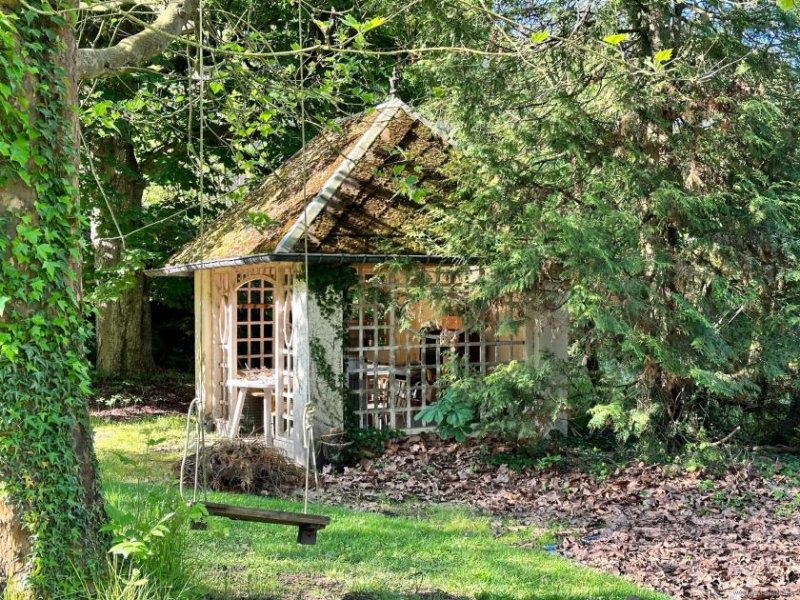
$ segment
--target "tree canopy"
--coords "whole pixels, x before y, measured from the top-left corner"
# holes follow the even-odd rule
[[[502,2],[496,11],[459,1],[420,4],[397,32],[417,31],[417,44],[457,43],[494,52],[493,56],[454,55],[420,60],[405,75],[434,91],[430,106],[455,124],[474,161],[459,177],[462,193],[447,221],[448,245],[488,265],[488,274],[472,291],[476,302],[509,294],[568,309],[573,327],[572,397],[588,406],[595,427],[611,425],[623,436],[682,443],[728,432],[737,423],[751,424],[754,433],[797,408],[800,188],[798,133],[798,16],[773,3],[691,2]],[[462,18],[452,30],[437,27],[445,15],[460,7]]]

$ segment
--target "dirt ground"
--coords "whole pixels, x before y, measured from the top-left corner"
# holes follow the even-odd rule
[[[171,372],[164,372],[143,381],[132,378],[99,379],[93,383],[93,390],[90,406],[91,416],[122,421],[145,417],[178,414],[185,415],[195,393],[193,380],[191,374]]]

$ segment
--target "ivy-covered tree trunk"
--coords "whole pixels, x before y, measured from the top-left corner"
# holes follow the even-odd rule
[[[101,373],[145,374],[153,370],[151,315],[145,275],[140,269],[130,273],[110,287],[109,298],[100,300],[97,305],[96,336],[97,345],[96,368]],[[106,193],[112,203],[118,221],[124,232],[131,230],[129,226],[141,212],[145,181],[141,174],[132,143],[123,126],[121,130],[100,141],[101,147],[98,154],[102,164],[103,184],[109,185]],[[116,270],[125,259],[123,242],[119,238],[112,217],[104,203],[101,203],[93,233],[95,268],[100,273]]]
[[[78,1],[33,2],[41,11],[22,10],[14,0],[0,0],[0,228],[5,233],[0,239],[0,589],[24,598],[61,598],[75,580],[76,569],[90,568],[94,558],[101,556],[103,511],[87,410],[88,372],[85,357],[86,328],[80,306],[80,277],[81,228],[77,182],[76,46],[72,32]]]

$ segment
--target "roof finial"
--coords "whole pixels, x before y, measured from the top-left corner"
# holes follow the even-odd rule
[[[396,96],[396,84],[398,79],[397,72],[397,66],[393,67],[391,78],[390,76],[389,81],[389,95],[390,99],[394,99]]]

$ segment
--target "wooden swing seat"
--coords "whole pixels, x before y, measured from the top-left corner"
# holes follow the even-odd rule
[[[204,504],[210,516],[224,517],[233,520],[294,526],[298,527],[297,543],[304,545],[312,545],[316,543],[317,532],[325,528],[330,522],[330,517],[298,513],[264,510],[210,502],[205,502]]]

